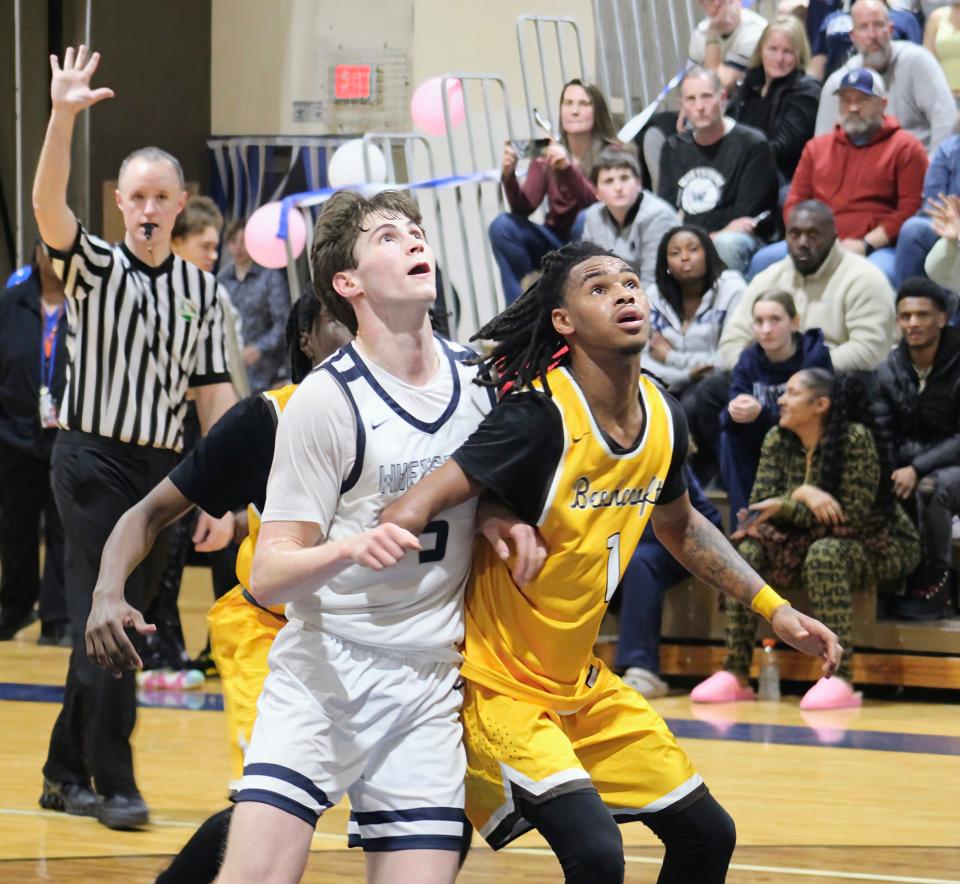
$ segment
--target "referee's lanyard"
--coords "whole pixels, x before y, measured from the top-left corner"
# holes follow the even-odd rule
[[[39,412],[41,426],[45,428],[56,428],[58,424],[58,409],[52,395],[52,388],[54,377],[57,349],[59,324],[65,308],[61,305],[56,311],[51,313],[43,311],[43,320],[44,324],[40,352],[40,367]]]

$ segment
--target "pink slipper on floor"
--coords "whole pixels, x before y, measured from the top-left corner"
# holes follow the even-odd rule
[[[835,676],[828,678],[822,678],[813,685],[806,693],[800,703],[800,710],[815,710],[836,709],[858,707],[862,704],[862,692],[854,692],[852,688],[844,679]]]
[[[723,703],[755,700],[755,695],[753,689],[749,687],[742,687],[735,676],[729,672],[722,670],[717,672],[696,686],[690,694],[691,701],[698,703]]]

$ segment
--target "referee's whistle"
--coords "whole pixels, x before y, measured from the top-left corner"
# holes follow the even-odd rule
[[[151,240],[153,231],[158,225],[156,223],[146,222],[141,225],[143,229],[144,235],[146,240]]]

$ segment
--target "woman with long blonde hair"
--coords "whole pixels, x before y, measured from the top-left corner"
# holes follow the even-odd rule
[[[770,23],[764,30],[756,47],[743,81],[731,99],[726,113],[737,121],[763,131],[772,145],[782,185],[791,180],[804,146],[814,134],[816,117],[820,99],[821,83],[804,73],[810,59],[810,50],[802,24],[794,16],[784,16]]]

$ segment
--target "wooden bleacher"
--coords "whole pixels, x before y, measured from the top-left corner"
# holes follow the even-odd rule
[[[875,589],[856,590],[853,595],[855,656],[854,679],[856,683],[960,689],[960,618],[928,622],[878,619]],[[721,667],[723,658],[724,616],[719,607],[718,592],[694,579],[690,579],[668,591],[663,614],[661,652],[661,670],[663,675],[707,676]],[[819,677],[818,662],[793,651],[777,649],[782,678],[812,681]],[[598,645],[598,655],[610,662],[616,647],[607,642]],[[710,495],[727,523],[725,494]],[[808,612],[809,606],[802,594],[791,594],[791,601]],[[960,544],[954,544],[955,568],[960,562]],[[773,635],[764,623],[757,638]],[[613,627],[609,623],[600,632],[608,636]],[[754,677],[758,660],[756,651],[754,661]]]

